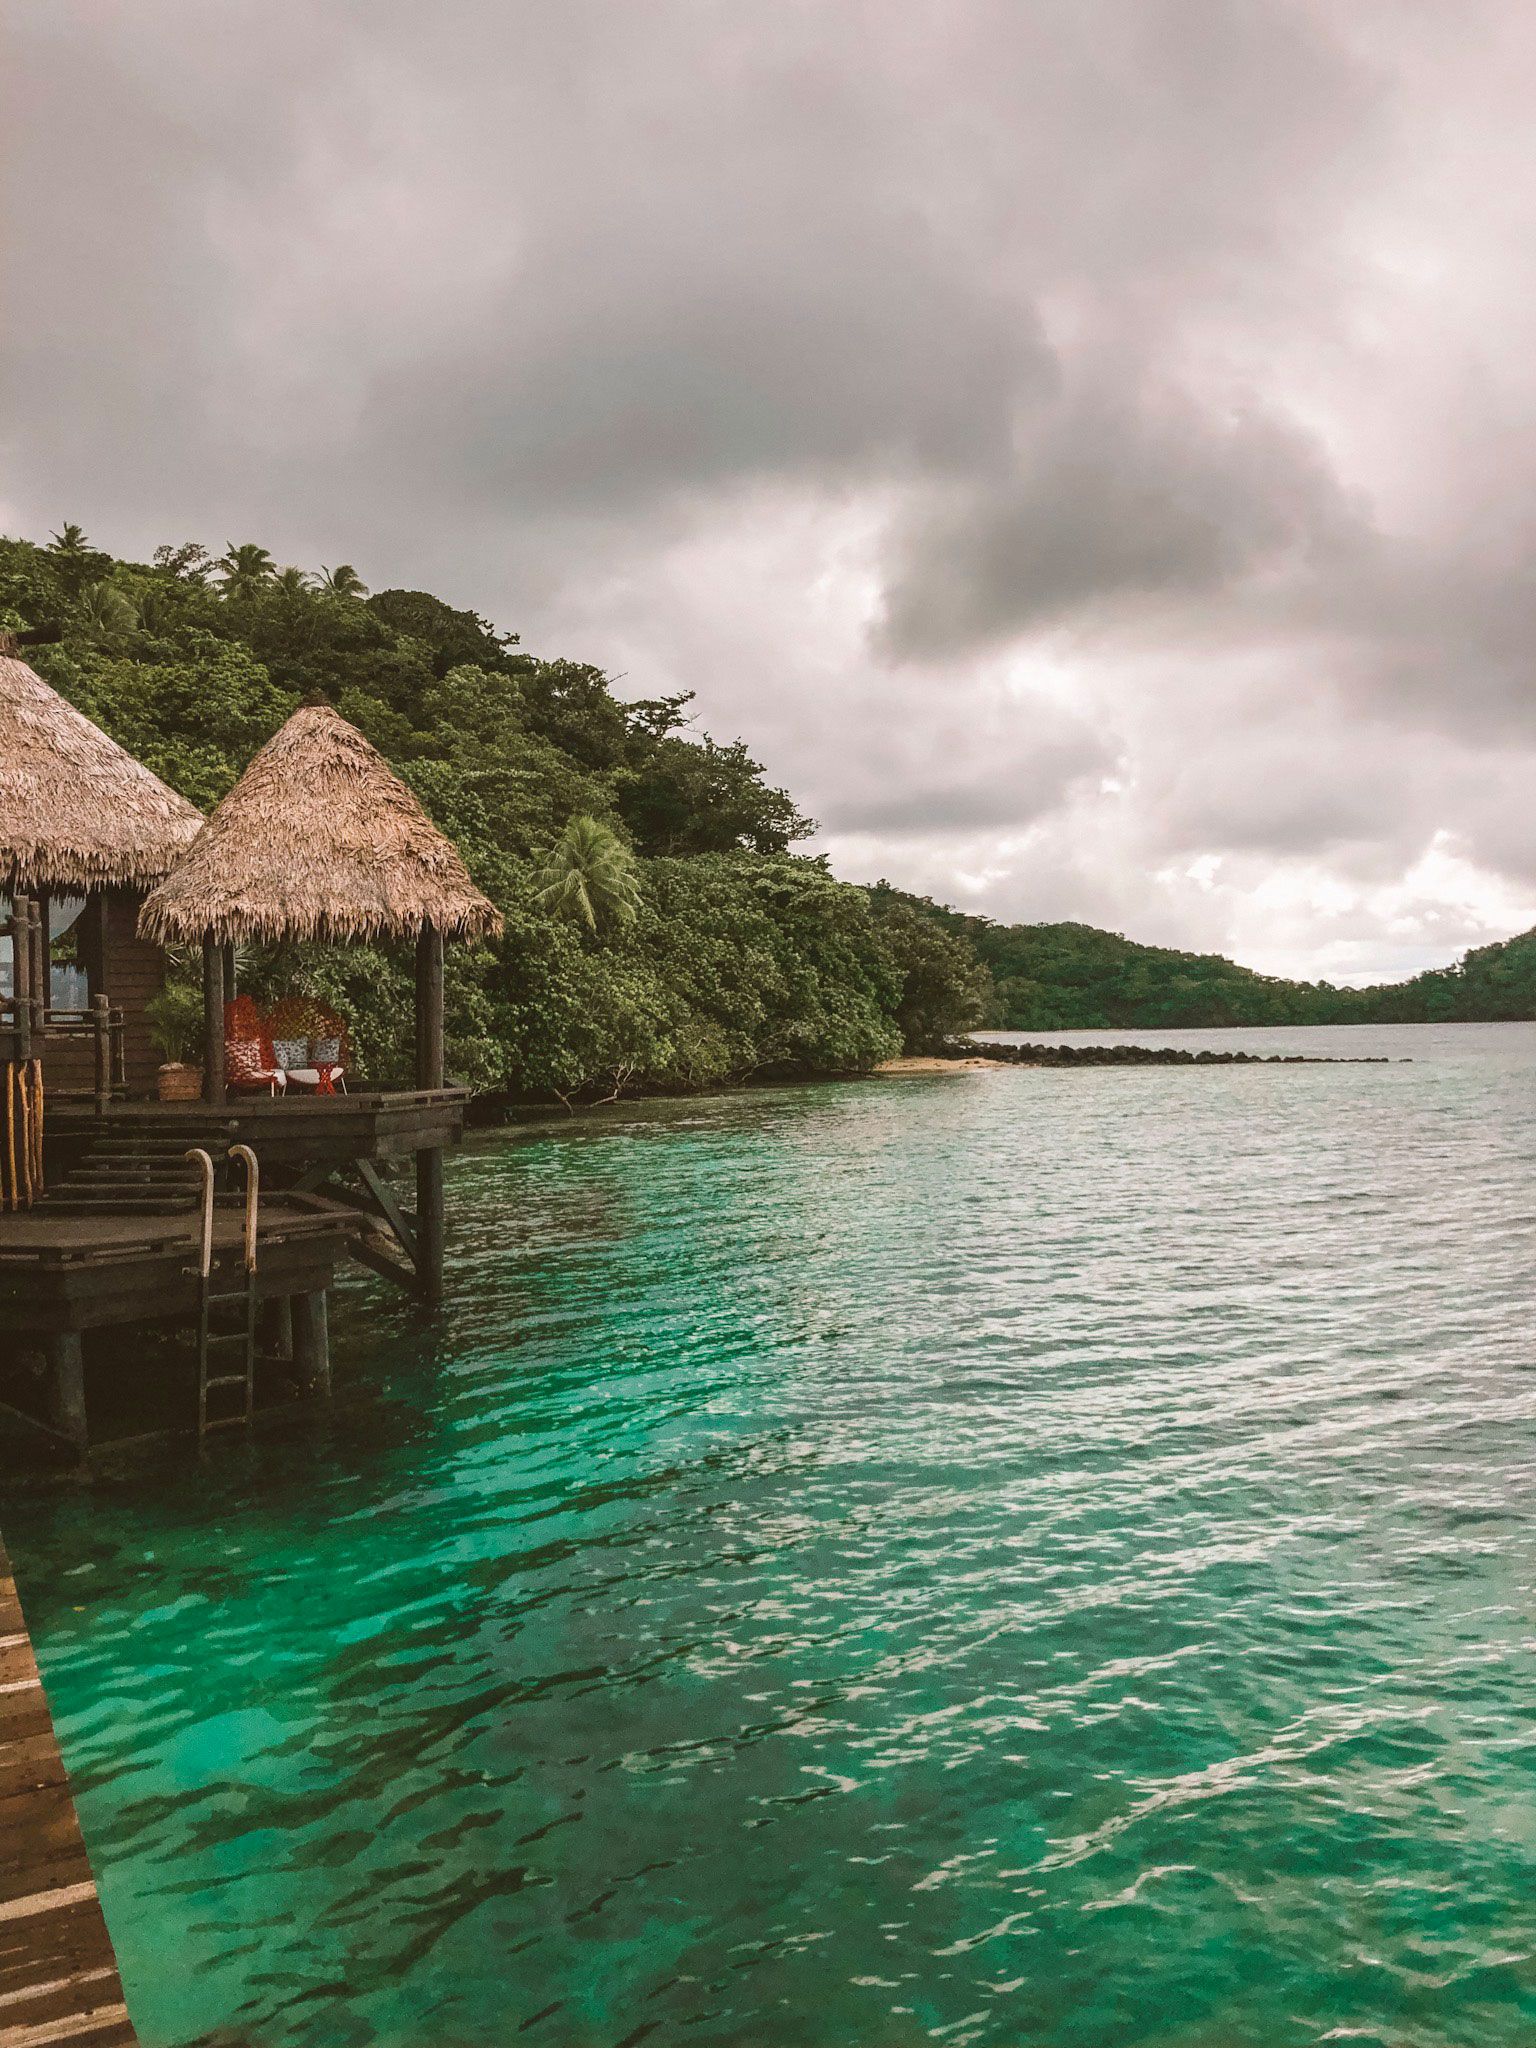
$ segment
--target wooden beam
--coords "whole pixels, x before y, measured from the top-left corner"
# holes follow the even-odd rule
[[[418,1263],[418,1244],[416,1232],[406,1218],[392,1191],[380,1176],[370,1160],[360,1157],[355,1162],[357,1170],[382,1215],[412,1262]]]
[[[350,1255],[383,1277],[390,1279],[406,1291],[416,1292],[418,1283],[415,1271],[383,1250],[381,1244],[366,1237],[354,1237],[347,1246]]]
[[[224,1063],[224,963],[223,949],[210,930],[205,934],[203,943],[204,1017],[204,1077],[203,1098],[209,1105],[222,1107],[226,1099]]]

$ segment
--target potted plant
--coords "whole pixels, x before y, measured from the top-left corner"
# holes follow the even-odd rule
[[[188,1062],[188,1055],[198,1049],[202,1033],[202,999],[198,990],[184,983],[170,982],[144,1006],[152,1040],[166,1057],[158,1072],[158,1094],[161,1101],[197,1100],[203,1092],[203,1068]]]

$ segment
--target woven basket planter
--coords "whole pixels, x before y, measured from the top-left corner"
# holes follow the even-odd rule
[[[158,1069],[158,1097],[163,1102],[198,1100],[204,1087],[202,1068],[179,1063],[167,1063]]]

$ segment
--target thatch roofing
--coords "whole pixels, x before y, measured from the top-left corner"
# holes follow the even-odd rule
[[[477,938],[501,929],[501,913],[473,884],[458,852],[363,735],[328,706],[300,708],[260,751],[187,853],[143,905],[140,934],[162,942],[194,940],[211,931],[219,942],[297,938],[338,941],[417,934],[428,921],[447,935]]]
[[[38,677],[26,663],[0,650],[0,888],[82,890],[100,886],[146,886],[161,879],[202,828],[202,815]]]

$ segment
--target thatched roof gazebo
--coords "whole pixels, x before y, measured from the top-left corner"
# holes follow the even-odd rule
[[[501,929],[501,912],[473,884],[457,850],[430,820],[416,798],[362,734],[329,707],[312,705],[297,711],[257,755],[191,847],[143,904],[141,935],[163,943],[200,941],[203,946],[206,1038],[205,1097],[211,1104],[225,1101],[224,1071],[216,1050],[223,1043],[224,948],[237,942],[305,939],[337,943],[384,937],[416,939],[416,1058],[418,1091],[443,1089],[443,940],[487,936]],[[420,1275],[429,1295],[441,1285],[441,1152],[417,1153]]]
[[[430,925],[441,937],[483,937],[501,929],[501,913],[473,884],[456,849],[429,819],[415,796],[359,731],[326,705],[299,709],[256,756],[167,880],[148,896],[141,919],[142,935],[164,943],[212,937],[217,944],[290,938],[342,943],[380,937],[415,937]]]

